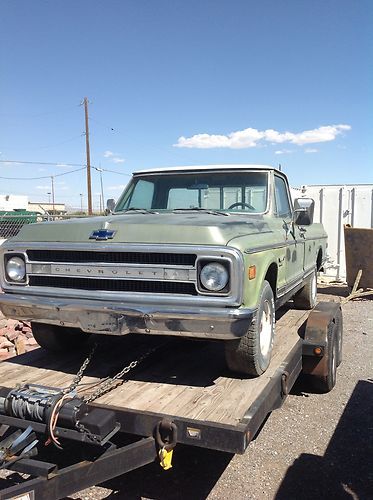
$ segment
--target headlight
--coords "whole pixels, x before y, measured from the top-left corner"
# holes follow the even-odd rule
[[[227,284],[229,279],[229,275],[227,270],[222,264],[215,262],[207,264],[201,269],[200,276],[200,281],[204,288],[210,291],[219,291],[225,288]]]
[[[20,282],[24,281],[26,273],[26,267],[25,262],[22,258],[18,256],[14,256],[9,259],[6,264],[6,271],[8,278],[12,281]]]

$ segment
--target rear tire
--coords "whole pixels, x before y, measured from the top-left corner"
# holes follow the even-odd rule
[[[225,352],[226,362],[228,366],[232,371],[248,375],[258,376],[265,372],[270,363],[274,339],[275,323],[275,308],[273,292],[269,283],[264,280],[261,292],[258,309],[246,334],[239,339],[225,342]]]
[[[57,353],[75,349],[84,346],[90,338],[90,334],[85,333],[81,330],[77,328],[72,328],[33,322],[31,324],[32,331],[35,339],[40,346],[48,351]]]
[[[298,309],[310,310],[314,308],[317,302],[317,269],[316,266],[313,272],[310,277],[308,277],[306,283],[296,294],[293,298],[295,308]]]
[[[337,367],[340,365],[343,359],[343,318],[341,309],[339,309],[336,314],[335,319],[337,338],[337,343],[338,347],[337,352]]]

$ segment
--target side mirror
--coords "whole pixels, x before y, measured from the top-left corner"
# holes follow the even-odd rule
[[[106,204],[106,208],[107,207],[105,212],[108,213],[114,212],[113,211],[116,203],[115,199],[108,199]]]
[[[313,222],[314,213],[314,209],[315,203],[313,199],[309,198],[298,198],[294,200],[294,223],[301,226],[304,225],[311,225]]]

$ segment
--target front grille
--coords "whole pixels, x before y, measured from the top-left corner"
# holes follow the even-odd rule
[[[162,253],[130,252],[120,252],[116,251],[102,252],[98,251],[56,250],[27,250],[27,254],[30,261],[60,263],[121,263],[126,264],[165,265],[179,265],[194,266],[196,259],[196,254]]]
[[[197,295],[194,283],[170,282],[150,281],[128,280],[120,280],[81,278],[56,277],[48,276],[30,276],[29,281],[30,286],[52,287],[61,288],[100,291],[127,292],[158,293],[193,295]]]

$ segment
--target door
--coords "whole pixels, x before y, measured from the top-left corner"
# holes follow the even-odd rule
[[[285,252],[286,287],[290,288],[303,278],[304,264],[304,254],[305,248],[303,236],[296,225],[293,222],[293,210],[288,187],[285,179],[279,176],[275,175],[275,197],[277,217],[282,219],[282,228],[284,232]]]

